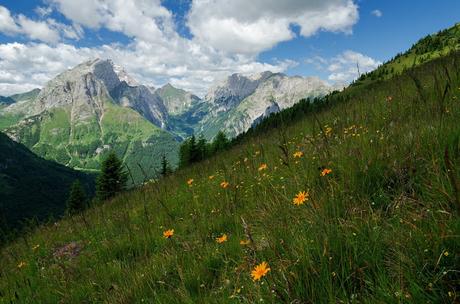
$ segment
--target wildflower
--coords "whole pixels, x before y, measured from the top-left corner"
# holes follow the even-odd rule
[[[447,251],[446,251],[442,254],[447,257],[448,255],[449,257],[449,252]]]
[[[295,197],[294,196],[293,203],[298,206],[304,204],[304,202],[309,200],[309,193],[304,191],[300,191]]]
[[[321,172],[320,176],[321,174],[321,176],[325,176],[333,172],[331,171],[333,170],[326,168],[324,168]]]
[[[192,186],[192,185],[194,181],[194,179],[189,179],[187,182],[188,185],[191,186]]]
[[[225,189],[229,186],[229,183],[225,181],[224,181],[222,182],[221,182],[220,186]]]
[[[16,266],[20,269],[26,266],[28,264],[26,262],[22,261]]]
[[[242,240],[239,242],[241,243],[239,244],[244,246],[250,244],[250,240]]]
[[[219,243],[223,243],[227,241],[228,239],[227,235],[225,234],[224,234],[220,237],[216,238],[216,242]]]
[[[264,163],[263,163],[259,166],[258,171],[266,170],[268,167],[268,165]]]
[[[262,263],[256,266],[255,267],[252,271],[251,274],[253,281],[257,281],[259,280],[266,275],[271,270],[266,262],[262,262]]]
[[[163,232],[163,237],[168,239],[172,237],[174,234],[174,229],[169,229]]]
[[[301,158],[303,156],[303,152],[299,151],[298,151],[293,154],[294,158]]]
[[[325,134],[326,136],[330,136],[332,132],[333,129],[331,127],[327,127],[325,130]]]
[[[208,177],[210,181],[211,180],[214,179],[215,176],[213,175],[211,175]]]
[[[36,250],[41,246],[38,244],[37,244],[33,246],[32,249],[33,250],[35,251]]]

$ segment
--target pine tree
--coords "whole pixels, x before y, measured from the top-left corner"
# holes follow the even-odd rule
[[[179,167],[181,168],[185,167],[190,164],[190,155],[189,142],[190,141],[186,140],[180,145],[179,154]]]
[[[212,146],[213,153],[227,149],[229,145],[229,141],[227,137],[224,132],[220,131],[219,131],[213,141]]]
[[[117,194],[125,189],[127,180],[127,173],[124,171],[122,163],[118,158],[115,153],[111,152],[107,157],[102,163],[101,172],[97,180],[97,198],[101,201],[111,198]]]
[[[169,174],[172,171],[169,165],[169,163],[165,155],[163,154],[161,162],[161,170],[160,172],[161,176],[165,176]]]
[[[197,146],[198,156],[198,160],[204,160],[208,155],[208,144],[206,140],[202,134],[201,134],[198,141]]]
[[[87,197],[86,193],[79,180],[77,180],[79,179],[75,180],[71,187],[69,196],[67,202],[66,212],[69,214],[73,214],[78,213],[82,211],[86,208],[87,202]]]
[[[195,135],[191,135],[193,136],[189,139],[189,149],[190,159],[190,163],[193,163],[199,161],[199,153],[198,149]]]

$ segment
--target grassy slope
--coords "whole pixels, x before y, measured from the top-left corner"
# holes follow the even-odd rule
[[[329,105],[293,124],[244,141],[229,151],[138,190],[123,194],[112,201],[86,212],[84,216],[61,221],[55,226],[47,226],[0,251],[0,302],[15,299],[22,303],[80,303],[95,302],[118,303],[251,303],[262,301],[273,303],[434,303],[458,301],[460,250],[460,222],[455,205],[453,180],[459,181],[460,53],[432,61],[391,80],[353,87],[331,98]],[[251,268],[264,260],[272,269],[261,282],[253,282],[250,277]],[[56,249],[73,241],[82,249],[76,257],[55,257]],[[300,191],[308,191],[311,199],[303,205],[294,207],[291,199]],[[173,239],[164,239],[161,233],[168,228],[176,230]],[[229,241],[219,244],[214,240],[224,232]],[[446,169],[444,152],[448,146],[450,170]],[[320,176],[321,167],[332,168],[332,174]],[[246,246],[239,245],[249,234],[254,242]],[[231,184],[226,190],[219,186],[223,180]],[[292,157],[295,151],[303,151],[304,157]],[[269,169],[258,171],[260,164],[267,164]],[[186,185],[189,178],[194,180],[192,186]]]
[[[406,70],[432,60],[446,55],[451,52],[460,50],[460,23],[457,23],[456,25],[432,35],[429,35],[421,39],[406,52],[398,56],[368,74],[363,76],[357,83],[368,83],[376,79],[388,79],[401,73]]]

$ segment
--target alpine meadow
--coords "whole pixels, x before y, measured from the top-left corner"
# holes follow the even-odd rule
[[[285,54],[281,49],[316,48],[324,38],[333,47],[362,42],[352,37],[366,34],[358,26],[389,17],[365,0],[358,4],[351,0],[276,4],[260,1],[239,6],[240,1],[185,1],[181,5],[164,1],[126,1],[140,10],[122,22],[123,13],[106,1],[89,1],[84,9],[69,5],[68,0],[38,0],[43,17],[32,20],[15,5],[0,5],[0,69],[13,57],[2,52],[2,32],[7,40],[18,35],[42,42],[13,42],[24,46],[60,49],[78,48],[83,60],[47,77],[39,89],[26,88],[27,93],[5,93],[12,83],[2,80],[11,70],[0,71],[0,143],[0,303],[340,303],[460,303],[460,22],[409,42],[407,51],[394,52],[381,61],[351,51],[330,59],[318,56],[304,62],[277,70]],[[161,48],[165,38],[172,39],[163,67],[142,55],[136,63],[121,60],[135,49]],[[47,42],[26,32],[25,21],[45,24],[63,35],[59,42]],[[284,19],[291,38],[283,38],[255,53],[260,38],[271,28],[274,36],[283,32]],[[155,21],[147,39],[127,24],[133,18],[141,22],[148,15]],[[228,70],[233,61],[252,57],[221,77],[214,76],[212,86],[195,87],[194,81],[206,82],[209,75]],[[305,66],[317,67],[318,76],[294,76]],[[168,65],[176,51],[186,72]],[[201,67],[193,69],[187,56],[196,57]],[[71,30],[83,41],[70,44]],[[101,46],[94,46],[96,39],[114,39]],[[175,49],[186,40],[191,50]],[[88,19],[93,10],[98,12],[100,19]],[[125,49],[121,34],[131,39]],[[9,17],[17,28],[6,29]],[[227,42],[214,35],[224,32]],[[41,77],[30,74],[31,82]],[[268,61],[266,53],[278,59]]]

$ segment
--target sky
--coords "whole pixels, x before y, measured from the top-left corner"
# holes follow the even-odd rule
[[[44,0],[0,0],[0,95],[6,96],[40,87],[60,73],[84,61],[96,58],[111,59],[141,83],[157,87],[168,83],[201,96],[213,85],[233,73],[253,74],[267,70],[302,76],[317,76],[331,84],[347,84],[358,76],[357,64],[361,72],[369,71],[407,49],[420,38],[451,26],[460,21],[460,0],[282,0]]]

